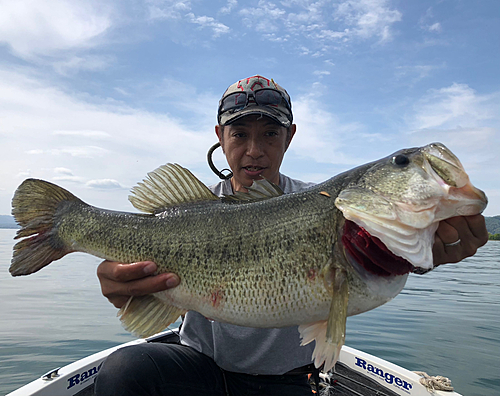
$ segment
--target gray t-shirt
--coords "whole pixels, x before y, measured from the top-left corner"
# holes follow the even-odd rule
[[[180,334],[181,343],[191,347],[213,359],[219,367],[228,371],[252,374],[273,375],[279,375],[312,362],[311,358],[314,347],[314,342],[304,346],[300,346],[300,339],[297,326],[281,328],[253,328],[240,326],[208,320],[202,315],[194,311],[190,311],[186,314]],[[315,183],[306,183],[280,174],[280,180],[279,184],[284,193],[292,193],[311,187]],[[229,179],[209,187],[218,196],[234,194]]]

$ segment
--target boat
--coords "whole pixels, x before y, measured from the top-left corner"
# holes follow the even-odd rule
[[[351,396],[427,396],[431,395],[440,396],[462,396],[454,391],[433,390],[421,383],[422,376],[397,365],[372,355],[344,345],[341,351],[339,360],[333,369],[327,373],[321,373],[319,387],[312,384],[312,392],[319,388],[320,396],[340,395]],[[179,343],[178,329],[164,331],[148,338],[134,340],[99,352],[60,368],[54,368],[39,378],[6,395],[8,396],[93,396],[94,381],[106,357],[119,348],[148,342]]]

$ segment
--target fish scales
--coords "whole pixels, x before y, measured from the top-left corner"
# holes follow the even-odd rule
[[[133,205],[148,215],[114,212],[89,206],[66,190],[42,180],[27,179],[17,189],[12,202],[14,218],[22,226],[15,238],[24,238],[15,245],[10,271],[13,276],[30,274],[74,251],[86,252],[101,258],[120,262],[153,261],[158,265],[158,273],[172,272],[180,276],[180,286],[150,295],[131,298],[119,312],[121,321],[127,329],[141,336],[148,336],[162,330],[188,310],[195,310],[209,318],[238,325],[256,327],[280,327],[297,325],[303,345],[315,341],[316,345],[312,357],[315,365],[328,370],[335,364],[345,337],[346,317],[370,310],[387,302],[401,292],[410,271],[424,272],[432,269],[432,246],[439,221],[452,217],[478,214],[486,207],[487,197],[472,185],[458,158],[442,144],[434,143],[423,147],[401,150],[387,157],[345,172],[325,182],[300,193],[281,195],[279,188],[264,180],[254,182],[247,193],[238,193],[221,201],[186,169],[174,164],[168,164],[149,174],[148,178],[134,187],[129,198]]]
[[[326,292],[320,273],[329,262],[336,231],[335,222],[341,213],[318,193],[328,186],[318,186],[305,196],[285,195],[279,198],[271,205],[265,205],[265,201],[245,204],[211,203],[206,205],[194,204],[195,210],[188,210],[190,205],[181,206],[155,217],[99,210],[76,201],[69,204],[75,207],[62,211],[58,234],[60,238],[70,242],[73,250],[84,251],[102,258],[121,262],[154,261],[158,266],[158,273],[175,272],[181,279],[181,284],[168,294],[167,299],[188,309],[207,311],[222,320],[246,326],[259,321],[261,326],[272,327],[295,324],[298,313],[309,307],[318,312],[318,319],[328,308],[332,296]],[[214,236],[213,229],[221,231]],[[113,226],[109,227],[110,218]],[[313,277],[312,272],[319,274]]]

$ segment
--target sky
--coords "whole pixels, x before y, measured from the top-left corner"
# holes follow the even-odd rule
[[[319,182],[358,165],[381,158],[403,148],[442,142],[460,158],[474,185],[485,191],[490,201],[484,215],[500,215],[500,8],[497,0],[465,1],[461,0],[415,1],[370,0],[244,0],[0,0],[0,214],[10,214],[13,191],[25,178],[34,177],[57,183],[92,205],[116,210],[135,211],[127,199],[130,189],[148,173],[166,162],[182,164],[208,185],[219,181],[206,164],[206,152],[217,141],[214,131],[218,102],[225,89],[237,80],[257,74],[273,79],[287,90],[291,96],[297,132],[283,162],[282,173],[301,180]],[[214,157],[219,169],[227,166],[219,149]]]

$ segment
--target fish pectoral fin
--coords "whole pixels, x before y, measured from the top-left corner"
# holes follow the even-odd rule
[[[142,338],[150,336],[164,330],[171,324],[177,320],[179,316],[188,311],[167,304],[152,295],[145,296],[135,296],[130,298],[126,305],[118,311],[118,315],[125,329]]]
[[[231,195],[224,195],[224,200],[234,202],[245,203],[263,200],[271,198],[280,196],[284,194],[282,190],[279,186],[264,178],[260,180],[254,180],[251,186],[245,187],[249,192],[242,192],[238,191]]]
[[[200,181],[188,170],[177,164],[166,164],[149,173],[147,178],[146,178],[136,186],[132,188],[129,200],[135,208],[147,213],[156,214],[161,212],[170,207],[177,206],[184,203],[190,203],[213,200],[218,202],[219,198],[215,195]]]
[[[339,357],[343,343],[344,345],[346,324],[348,299],[348,284],[344,272],[340,271],[335,271],[334,288],[334,296],[330,308],[328,320],[316,322],[299,326],[299,330],[301,338],[301,345],[306,345],[315,339],[315,346],[312,357],[316,368],[320,368],[324,363],[323,371],[327,372],[333,368]]]

